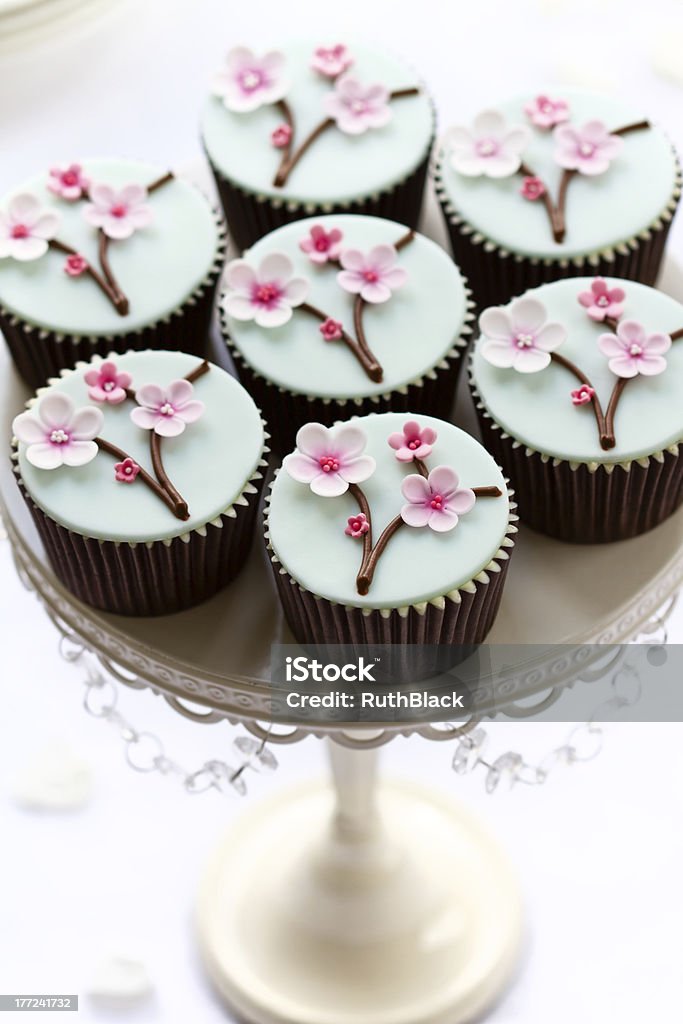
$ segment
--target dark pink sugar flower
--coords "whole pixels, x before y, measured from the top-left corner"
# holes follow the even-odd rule
[[[522,185],[520,189],[520,193],[526,200],[535,201],[541,198],[547,191],[543,182],[540,178],[533,176],[525,176]]]
[[[353,538],[359,538],[369,532],[369,525],[365,513],[360,513],[356,515],[348,518],[345,530],[345,534]]]
[[[417,458],[421,460],[426,458],[431,454],[433,445],[437,436],[436,431],[429,427],[422,428],[416,421],[411,420],[404,424],[402,433],[392,433],[388,439],[388,444],[395,450],[397,460],[404,462],[410,462]]]
[[[343,334],[343,327],[340,321],[338,321],[330,317],[328,317],[319,327],[320,332],[326,341],[334,341],[342,338]]]
[[[73,253],[68,255],[64,263],[63,268],[65,273],[72,277],[76,277],[80,276],[88,270],[88,262],[83,256],[77,253]]]
[[[330,46],[320,46],[315,49],[311,62],[311,68],[326,78],[335,78],[353,65],[353,60],[346,45],[341,44]]]
[[[81,165],[74,163],[65,168],[55,167],[50,169],[47,187],[52,193],[67,201],[76,201],[86,194],[90,184],[89,179],[84,175]]]
[[[315,263],[321,264],[338,259],[341,253],[341,244],[343,237],[341,230],[334,228],[327,232],[321,224],[316,224],[311,227],[309,234],[300,241],[299,246],[302,251],[307,254],[310,260]]]
[[[591,402],[595,393],[595,389],[588,385],[582,384],[579,388],[571,391],[571,395],[572,403],[578,406],[587,404]]]
[[[104,361],[99,367],[88,370],[83,376],[88,387],[88,395],[91,400],[99,403],[120,404],[126,399],[127,395],[126,389],[130,387],[132,379],[129,373],[119,371],[116,365],[112,360]]]
[[[618,319],[623,314],[625,295],[625,291],[620,287],[608,288],[606,281],[601,277],[596,277],[591,284],[591,291],[581,292],[578,297],[580,304],[586,308],[586,312],[593,320],[601,322],[608,318]]]
[[[290,125],[286,123],[282,123],[275,128],[271,134],[271,143],[276,148],[286,148],[289,144],[292,138],[292,129]]]
[[[117,482],[130,483],[134,482],[140,471],[140,467],[132,458],[128,457],[121,462],[116,463],[114,467],[115,473],[115,478]]]
[[[569,120],[569,104],[563,99],[554,100],[544,95],[539,95],[524,106],[524,110],[535,127],[542,129],[549,129]]]

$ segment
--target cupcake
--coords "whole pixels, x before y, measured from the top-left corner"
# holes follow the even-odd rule
[[[683,500],[683,463],[678,453],[683,431],[683,305],[663,293],[629,281],[598,277],[566,280],[542,286],[505,306],[486,309],[480,317],[481,334],[474,347],[471,366],[471,382],[484,442],[514,485],[521,519],[534,529],[566,541],[589,543],[623,540],[651,529],[675,512]]]
[[[447,419],[451,409],[463,350],[471,330],[471,303],[466,282],[448,255],[432,241],[396,223],[378,218],[350,215],[334,215],[291,223],[260,240],[244,257],[229,264],[226,276],[228,289],[221,301],[223,333],[242,382],[263,410],[281,452],[292,449],[298,428],[313,420],[328,425],[356,413],[387,410],[429,412]]]
[[[417,227],[434,130],[433,105],[415,73],[407,64],[360,44],[325,46],[299,42],[283,46],[281,50],[258,55],[243,47],[232,48],[213,82],[213,90],[202,116],[202,140],[212,168],[233,239],[241,251],[272,230],[305,216],[347,211],[385,217]]]
[[[257,407],[236,380],[220,368],[186,353],[145,351],[94,359],[50,382],[13,422],[15,475],[22,494],[32,514],[55,574],[80,600],[108,612],[141,616],[175,612],[207,599],[237,575],[249,551],[264,475],[267,436]]]
[[[299,430],[296,449],[286,457],[267,498],[266,531],[268,548],[284,613],[297,642],[316,644],[471,644],[483,641],[497,614],[516,526],[506,482],[493,459],[475,439],[453,425],[430,416],[390,412],[355,418],[330,427],[310,422]]]
[[[18,370],[31,387],[41,387],[49,377],[97,354],[149,349],[185,350],[203,355],[208,335],[215,291],[225,252],[224,229],[208,202],[194,186],[151,165],[127,160],[99,159],[44,172],[20,186],[0,202],[0,326]]]
[[[560,97],[520,97],[478,114],[470,126],[453,128],[445,135],[436,168],[436,185],[456,259],[472,282],[479,306],[503,302],[525,290],[556,279],[593,273],[622,277],[653,285],[657,276],[672,219],[680,197],[680,170],[675,152],[662,130],[620,99],[577,91],[567,91]]]

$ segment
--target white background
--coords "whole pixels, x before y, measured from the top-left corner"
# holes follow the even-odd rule
[[[683,149],[682,80],[663,76],[683,50],[683,15],[679,2],[523,0],[488,4],[426,1],[403,7],[390,0],[348,0],[343,4],[266,0],[238,5],[220,0],[140,0],[120,4],[78,36],[54,36],[38,50],[12,54],[8,39],[0,40],[0,194],[38,169],[85,154],[123,154],[177,166],[199,157],[197,118],[209,75],[227,48],[242,41],[266,48],[297,28],[322,41],[343,40],[353,30],[403,53],[423,72],[438,103],[442,127],[509,93],[578,83],[618,91],[661,120]],[[111,950],[139,956],[148,965],[157,991],[145,1007],[116,1013],[84,999],[79,1020],[217,1024],[227,1018],[202,977],[192,936],[193,895],[206,855],[243,804],[212,794],[190,798],[168,780],[137,775],[124,764],[120,741],[108,727],[84,715],[79,670],[57,660],[55,631],[14,577],[7,543],[0,544],[0,991],[84,992],[95,965]],[[680,964],[683,757],[679,725],[619,726],[608,726],[605,751],[589,765],[559,771],[546,787],[485,796],[481,776],[461,780],[449,771],[451,748],[414,739],[395,742],[384,753],[385,771],[417,777],[449,791],[477,809],[505,843],[520,872],[526,895],[529,934],[526,958],[516,984],[489,1018],[497,1024],[601,1024],[680,1020],[683,997]],[[95,779],[94,798],[81,812],[59,815],[22,811],[11,800],[13,781],[49,740],[59,738],[91,765]],[[138,727],[160,733],[171,755],[190,767],[227,754],[232,728],[186,723],[149,694],[124,693],[121,707]],[[276,777],[250,777],[250,798],[324,770],[322,743],[312,740],[277,751],[282,766]],[[493,726],[496,750],[519,749],[533,758],[565,739],[566,725]],[[670,626],[670,639],[683,641],[683,611]],[[673,252],[682,255],[683,222],[673,235]]]

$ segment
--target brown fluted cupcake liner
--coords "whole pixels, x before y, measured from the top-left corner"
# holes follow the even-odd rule
[[[184,303],[166,317],[137,330],[122,334],[102,335],[76,335],[47,330],[28,323],[0,305],[0,328],[18,371],[26,383],[34,390],[45,385],[49,378],[58,376],[61,370],[73,368],[78,361],[90,362],[95,355],[105,357],[111,353],[123,354],[129,350],[142,351],[147,349],[181,351],[204,357],[208,343],[216,292],[225,259],[227,244],[225,228],[222,218],[216,211],[215,215],[219,231],[219,243],[210,271]]]
[[[533,258],[510,252],[477,231],[461,216],[446,192],[441,173],[441,161],[437,163],[434,172],[435,187],[449,234],[454,259],[471,283],[476,301],[480,309],[504,303],[528,290],[550,282],[566,278],[588,276],[604,276],[622,278],[653,286],[659,273],[669,232],[681,196],[681,167],[676,159],[677,172],[675,188],[671,198],[658,217],[645,230],[621,244],[578,257],[551,259]]]
[[[268,525],[270,495],[266,496],[265,513],[265,539],[278,593],[288,625],[297,642],[304,644],[342,644],[365,645],[398,644],[443,645],[466,645],[482,643],[492,626],[498,611],[514,542],[513,535],[517,533],[515,503],[511,500],[508,526],[499,549],[488,564],[471,580],[455,590],[426,602],[389,609],[365,609],[334,602],[308,591],[297,582],[282,565],[271,543]],[[507,491],[512,500],[513,491]]]
[[[649,531],[673,514],[683,502],[683,461],[677,444],[637,460],[613,463],[577,463],[550,457],[526,446],[509,435],[496,423],[486,408],[474,384],[470,381],[484,445],[510,479],[515,490],[520,520],[533,529],[563,541],[589,544],[625,540]]]
[[[241,253],[265,235],[284,225],[309,217],[336,214],[359,214],[392,220],[416,230],[419,221],[434,135],[432,135],[427,153],[410,175],[390,189],[344,203],[335,204],[301,203],[289,200],[281,200],[248,191],[231,181],[209,160],[231,236]]]
[[[267,448],[264,448],[258,467],[245,486],[239,497],[215,519],[172,540],[136,543],[105,541],[85,536],[63,527],[38,507],[28,493],[23,483],[15,453],[14,471],[20,491],[30,511],[54,572],[62,584],[82,602],[109,613],[137,616],[157,616],[181,611],[208,599],[234,579],[243,567],[252,543],[260,499],[265,479]]]

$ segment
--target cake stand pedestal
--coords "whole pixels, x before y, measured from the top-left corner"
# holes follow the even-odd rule
[[[521,902],[515,875],[501,849],[472,816],[435,792],[406,783],[375,786],[376,751],[353,751],[331,742],[330,751],[336,799],[329,787],[308,784],[257,806],[242,818],[215,854],[201,884],[197,922],[202,953],[213,983],[242,1018],[265,1024],[449,1024],[475,1018],[500,995],[518,958],[521,938]]]

